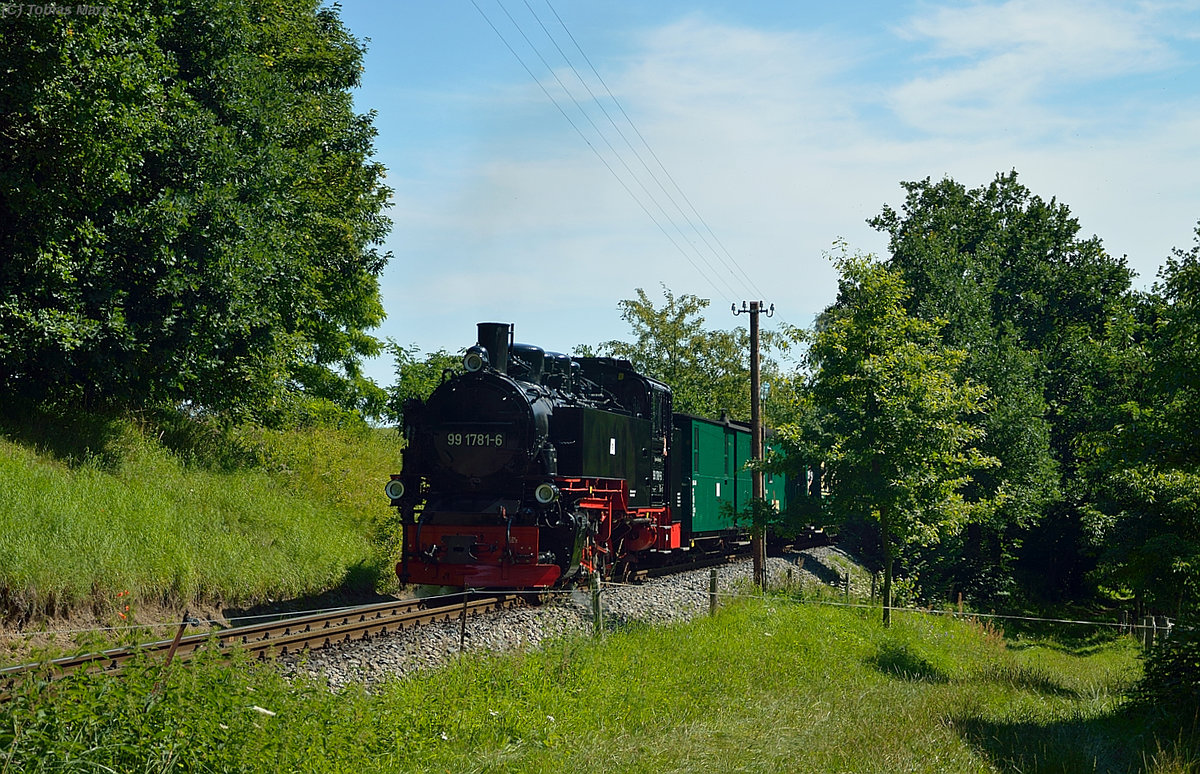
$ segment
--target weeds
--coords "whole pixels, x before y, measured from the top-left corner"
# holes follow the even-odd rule
[[[355,687],[334,695],[313,680],[288,681],[270,667],[245,663],[229,669],[213,658],[170,668],[144,661],[125,679],[96,674],[27,690],[12,704],[0,706],[0,768],[35,772],[60,770],[397,772],[598,770],[632,772],[685,771],[1130,771],[1175,772],[1193,770],[1196,760],[1187,738],[1155,735],[1121,700],[1121,674],[1137,670],[1136,651],[1116,643],[1091,654],[1069,657],[1046,646],[1012,652],[963,621],[906,615],[884,631],[871,612],[768,599],[731,603],[716,617],[664,628],[628,627],[602,638],[567,639],[532,653],[463,656],[444,668],[383,684],[374,694]],[[1076,690],[1092,672],[1094,692]]]

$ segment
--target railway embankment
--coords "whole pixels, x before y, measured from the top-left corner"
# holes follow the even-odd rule
[[[61,649],[96,645],[98,639],[122,640],[123,631],[135,625],[177,620],[185,609],[207,618],[291,599],[321,595],[358,597],[394,583],[387,537],[388,510],[379,486],[398,463],[400,441],[393,430],[321,427],[284,431],[213,424],[202,419],[150,414],[118,417],[34,415],[4,418],[0,426],[0,614],[8,651],[48,644]],[[31,631],[58,632],[52,637],[26,638]]]

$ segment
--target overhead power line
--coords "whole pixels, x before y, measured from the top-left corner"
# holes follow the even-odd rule
[[[565,97],[562,102],[548,89],[545,83],[476,0],[472,4],[510,52],[610,173],[677,250],[718,295],[738,296],[731,282],[748,291],[740,295],[764,295],[714,232],[668,170],[609,87],[549,0],[545,0],[547,7],[575,49],[587,64],[599,87],[594,91],[554,34],[527,0],[523,3],[557,55],[538,46],[501,0],[496,0],[497,5],[524,42],[549,73]],[[565,82],[549,59],[561,60],[586,92],[586,100],[599,109],[611,130],[604,129],[584,105],[584,99]],[[638,142],[634,142],[605,104],[609,99]],[[563,105],[570,102],[582,120],[577,122]],[[611,163],[598,145],[602,144],[616,161]],[[618,138],[609,139],[613,130]]]
[[[641,143],[675,190],[687,205],[688,209],[703,226],[703,231],[696,231],[711,251],[717,252],[703,235],[707,233],[720,248],[720,252],[724,255],[758,297],[764,295],[717,236],[670,173],[609,87],[597,69],[551,4],[550,0],[546,0],[547,5],[588,66],[590,70],[638,138]],[[626,138],[614,121],[609,117],[610,121],[650,173],[649,167],[638,152]],[[683,215],[682,210],[668,191],[663,187],[664,192]],[[602,103],[598,102],[601,108],[609,116]],[[662,186],[655,175],[655,180]]]
[[[678,224],[641,180],[603,131],[595,122],[584,106],[557,74],[557,72],[507,9],[501,0],[497,0],[498,5],[553,78],[565,95],[575,106],[584,119],[640,189],[662,218],[673,227],[682,239],[685,245],[690,244],[686,235]],[[636,196],[623,179],[589,140],[574,121],[569,121],[572,125],[602,162],[655,223],[697,270],[701,271],[685,249],[667,231],[657,218],[649,210],[643,199]],[[578,72],[533,10],[526,1],[525,5],[567,63],[570,69],[606,115],[608,115]],[[698,251],[693,250],[696,256],[704,265],[709,272],[717,272],[710,262]],[[543,86],[543,92],[547,94],[565,116],[565,111]],[[725,284],[725,291],[732,292],[719,273],[714,273],[715,278]],[[527,66],[526,71],[537,80]],[[705,278],[709,280],[709,275],[704,273]]]

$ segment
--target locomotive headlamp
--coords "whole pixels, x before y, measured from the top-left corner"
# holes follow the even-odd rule
[[[405,487],[402,481],[398,479],[390,479],[385,486],[385,495],[392,500],[397,500],[403,497],[405,491]]]
[[[488,365],[489,361],[487,351],[481,347],[476,345],[468,349],[465,354],[463,360],[463,365],[466,371],[473,373],[481,370]]]
[[[542,483],[537,486],[534,491],[534,496],[538,503],[545,505],[555,502],[559,496],[559,490],[553,484],[547,483]]]

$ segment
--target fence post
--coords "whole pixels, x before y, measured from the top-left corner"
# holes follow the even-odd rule
[[[1154,620],[1153,616],[1143,617],[1143,629],[1142,636],[1144,649],[1150,650],[1154,643]]]
[[[471,589],[464,588],[463,595],[463,602],[460,615],[460,640],[459,653],[463,653],[465,649],[465,634],[468,605],[468,600],[471,593]]]
[[[163,667],[164,671],[170,665],[176,652],[185,630],[188,624],[196,621],[191,617],[190,612],[185,610],[183,617],[175,634],[164,662]]]
[[[201,621],[190,616],[190,612],[185,610],[181,621],[170,646],[158,679],[153,689],[153,693],[157,694],[161,690],[167,669],[171,664],[181,640],[186,627],[190,624],[194,626],[198,625]]]
[[[593,573],[591,580],[592,599],[592,603],[594,623],[594,634],[598,636],[603,633],[602,605],[601,604],[601,585],[600,578],[598,573]]]
[[[710,570],[709,583],[709,611],[711,616],[716,614],[718,604],[717,591],[717,571],[715,568]]]

